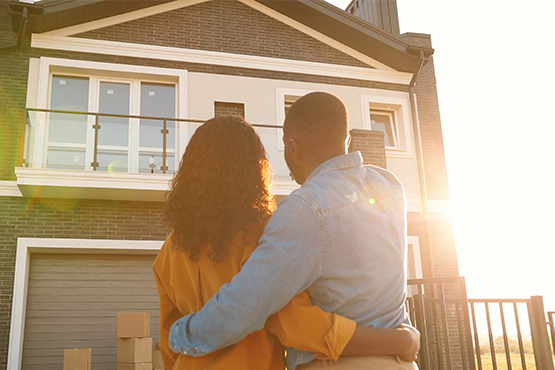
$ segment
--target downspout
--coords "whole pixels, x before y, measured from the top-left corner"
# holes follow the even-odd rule
[[[15,48],[17,48],[21,46],[26,29],[28,20],[28,8],[24,7],[22,11],[22,16],[19,28],[19,30],[16,43],[14,44],[10,44],[2,46],[0,46],[0,51],[9,50]]]
[[[415,147],[419,179],[422,213],[424,222],[427,252],[430,273],[430,277],[435,278],[435,272],[433,256],[433,250],[431,236],[432,236],[429,218],[427,189],[426,185],[425,170],[421,137],[420,125],[416,105],[416,100],[414,88],[417,78],[425,63],[424,51],[420,50],[420,64],[417,70],[413,75],[409,85],[409,93],[411,108],[411,113],[413,125],[413,131],[415,142]]]

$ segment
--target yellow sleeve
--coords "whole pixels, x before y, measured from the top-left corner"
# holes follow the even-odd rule
[[[337,360],[352,337],[356,327],[355,322],[339,315],[324,312],[318,306],[313,306],[307,294],[303,292],[296,296],[282,309],[277,313],[269,317],[266,323],[266,328],[276,336],[284,346],[295,348],[299,350],[315,352],[318,359],[328,359]]]
[[[169,347],[169,333],[173,323],[183,316],[181,313],[173,303],[168,295],[160,278],[155,268],[153,268],[155,278],[159,297],[160,329],[160,350],[164,367],[164,369],[173,369],[174,364],[179,355],[171,350]]]

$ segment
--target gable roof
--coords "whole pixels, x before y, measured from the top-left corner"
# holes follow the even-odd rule
[[[379,28],[362,19],[336,7],[323,0],[255,0],[313,29],[385,64],[399,71],[413,72],[419,67],[420,61],[418,55],[422,49],[426,57],[433,55],[433,49],[427,48],[415,48],[398,37]]]
[[[433,54],[433,49],[427,48],[416,48],[408,44],[400,38],[322,0],[254,0],[258,3],[308,27],[350,48],[398,71],[407,72],[413,72],[418,69],[420,62],[418,55],[422,49],[427,57]],[[40,33],[102,19],[135,11],[166,3],[177,3],[181,1],[169,0],[116,1],[112,0],[43,0],[39,3],[43,9],[43,14],[35,17],[29,26],[31,32]]]

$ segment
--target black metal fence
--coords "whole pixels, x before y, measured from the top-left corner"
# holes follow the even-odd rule
[[[417,293],[407,299],[407,309],[413,322],[421,333],[421,348],[419,356],[419,365],[421,370],[449,370],[453,369],[470,370],[504,370],[523,369],[554,370],[553,359],[553,348],[555,348],[555,312],[548,312],[546,318],[542,296],[534,296],[529,299],[467,299],[464,277],[408,280],[408,286],[417,286]]]
[[[408,281],[408,286],[417,286],[417,293],[407,299],[407,306],[411,319],[421,333],[421,348],[419,358],[419,365],[421,370],[436,369],[440,370],[451,369],[475,370],[474,354],[468,302],[466,294],[466,287],[464,277],[413,279]]]
[[[529,299],[469,299],[472,313],[477,363],[479,370],[485,370],[484,360],[491,364],[492,369],[528,369],[532,368],[553,370],[553,358],[542,296],[534,296]],[[487,345],[482,346],[480,342],[480,328],[478,324],[480,320],[478,308],[483,309],[482,322],[485,318],[487,330]],[[493,328],[496,322],[501,333],[495,338]]]

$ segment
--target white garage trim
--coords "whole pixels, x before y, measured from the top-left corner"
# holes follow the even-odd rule
[[[30,257],[31,253],[54,253],[123,254],[156,254],[161,248],[163,241],[141,241],[119,240],[75,239],[29,238],[18,238],[17,245],[11,320],[7,366],[11,370],[20,370],[22,361],[25,320]]]

